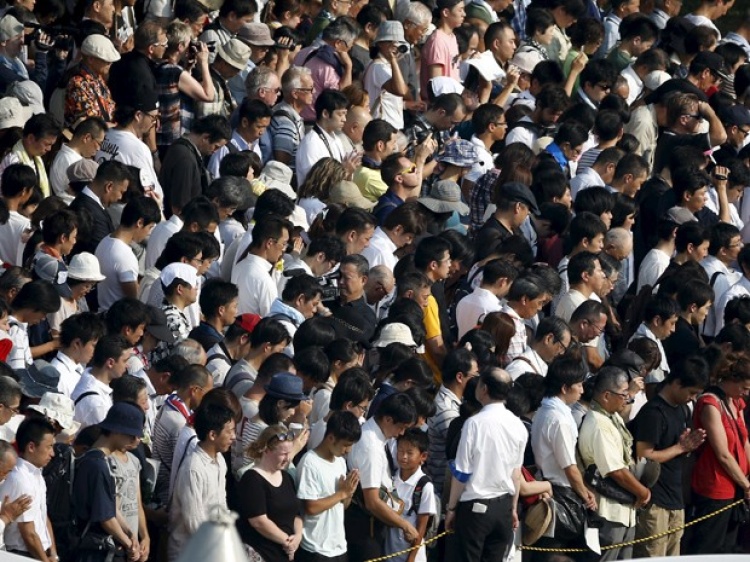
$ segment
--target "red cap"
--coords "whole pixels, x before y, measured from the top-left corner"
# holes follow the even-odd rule
[[[249,333],[252,333],[254,329],[261,320],[261,316],[256,314],[248,313],[238,316],[235,321],[235,324],[243,329]]]

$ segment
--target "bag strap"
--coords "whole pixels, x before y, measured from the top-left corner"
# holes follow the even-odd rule
[[[195,440],[197,440],[197,435],[192,435],[186,444],[183,452],[176,468],[175,479],[179,470],[185,459],[190,448],[190,444]],[[167,503],[167,510],[168,512],[174,494],[172,492],[169,496]]]
[[[408,514],[417,513],[420,505],[421,505],[422,496],[424,488],[427,484],[432,482],[431,478],[427,475],[423,475],[418,481],[416,485],[412,494],[411,506]]]
[[[78,405],[83,399],[89,396],[95,395],[99,394],[95,391],[87,391],[79,396],[74,402],[74,406]]]

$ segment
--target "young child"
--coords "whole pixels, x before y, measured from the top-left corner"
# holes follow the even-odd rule
[[[357,418],[352,412],[338,411],[332,413],[328,421],[325,438],[315,449],[307,452],[301,460],[296,472],[298,495],[305,508],[302,540],[295,559],[305,561],[319,560],[346,557],[347,545],[344,524],[344,510],[348,508],[359,481],[359,474],[357,469],[348,472],[344,457],[361,437],[361,428]]]
[[[422,486],[421,499],[418,506],[412,506],[415,490],[422,479],[425,475],[421,467],[427,461],[429,446],[429,439],[426,433],[416,428],[411,428],[398,438],[397,451],[398,472],[394,480],[394,484],[397,496],[404,502],[403,516],[418,530],[421,542],[425,534],[431,517],[437,517],[437,506],[433,483],[429,481]],[[400,551],[413,546],[403,538],[401,529],[391,528],[387,531],[385,550],[386,554]],[[418,549],[391,559],[400,562],[427,562],[426,549],[423,545]]]

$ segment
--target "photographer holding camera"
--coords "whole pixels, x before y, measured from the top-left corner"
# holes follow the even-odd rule
[[[404,125],[404,99],[409,93],[408,86],[402,74],[398,60],[408,52],[403,26],[400,21],[384,21],[380,26],[370,53],[372,60],[365,72],[363,80],[371,101],[370,109],[374,118],[382,118],[391,124],[397,129],[402,129]]]

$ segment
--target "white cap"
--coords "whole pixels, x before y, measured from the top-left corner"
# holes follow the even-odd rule
[[[251,48],[239,39],[234,38],[229,40],[226,44],[217,47],[217,54],[227,63],[240,71],[245,70],[248,61],[251,55]]]
[[[21,34],[24,30],[24,26],[18,19],[11,15],[5,15],[0,21],[0,41],[7,41]]]
[[[25,107],[16,97],[10,96],[0,97],[0,130],[2,130],[14,127],[23,128],[25,124],[32,115],[32,111],[30,107]]]
[[[20,100],[24,106],[29,107],[34,115],[41,114],[46,112],[43,100],[43,92],[38,84],[30,80],[13,82],[6,90],[6,94],[14,97]]]
[[[164,286],[168,287],[177,279],[179,279],[192,287],[197,287],[197,272],[196,268],[188,264],[182,263],[171,263],[164,268],[161,272],[160,279]]]
[[[120,55],[110,39],[103,35],[97,34],[91,34],[83,42],[81,49],[82,55],[94,57],[108,63],[112,63],[120,60]]]

